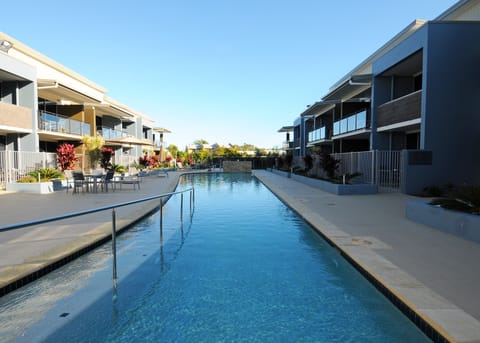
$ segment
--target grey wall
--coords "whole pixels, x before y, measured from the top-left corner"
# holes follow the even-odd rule
[[[33,151],[39,151],[39,141],[37,131],[37,111],[38,103],[37,94],[36,69],[29,65],[23,63],[5,54],[0,53],[0,63],[1,69],[12,75],[17,80],[2,82],[1,88],[0,101],[32,109],[32,133],[28,134],[19,134],[15,133],[6,135],[6,150]]]
[[[455,23],[431,23],[428,27],[429,31],[428,48],[428,62],[423,72],[427,75],[425,91],[425,111],[422,115],[422,148],[433,151],[433,162],[434,172],[431,176],[431,181],[439,184],[448,182],[474,184],[480,184],[480,54],[480,23]]]
[[[388,150],[389,146],[389,141],[388,136],[380,133],[376,132],[377,127],[376,115],[376,108],[380,105],[385,103],[391,100],[391,77],[375,77],[372,89],[371,114],[371,126],[370,149],[373,150]]]
[[[432,165],[412,168],[406,171],[406,183],[411,182],[415,189],[432,184],[441,185],[450,182],[455,183],[480,184],[480,43],[480,22],[429,22],[415,33],[376,61],[373,66],[374,81],[372,107],[372,149],[385,149],[387,145],[383,136],[375,132],[376,107],[385,102],[389,88],[388,79],[377,76],[417,51],[423,48],[423,82],[420,145],[420,149],[432,151],[433,156]]]

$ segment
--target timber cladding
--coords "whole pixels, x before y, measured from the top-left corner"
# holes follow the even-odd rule
[[[251,172],[252,168],[252,162],[250,161],[224,161],[223,164],[223,171],[226,172]]]

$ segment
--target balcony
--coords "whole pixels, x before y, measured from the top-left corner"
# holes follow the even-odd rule
[[[32,110],[28,108],[11,104],[0,102],[0,126],[2,131],[15,132],[31,132],[32,128]]]
[[[334,122],[333,127],[333,135],[339,135],[351,132],[358,130],[367,128],[367,113],[365,110],[356,114]]]
[[[40,111],[39,122],[39,129],[45,131],[62,133],[67,134],[71,134],[83,136],[84,135],[90,135],[90,124],[83,122],[71,119],[67,117],[63,116],[53,113],[44,111]]]
[[[290,141],[284,141],[282,144],[282,149],[285,150],[292,150],[294,147],[294,142]]]
[[[422,117],[421,116],[421,103],[422,91],[420,90],[380,105],[377,109],[377,127],[381,127],[408,121]]]
[[[309,144],[311,142],[323,140],[327,139],[326,134],[326,127],[324,126],[322,127],[309,132],[308,135],[308,140]]]
[[[111,140],[120,139],[127,136],[127,133],[121,130],[117,130],[107,127],[101,127],[101,129],[97,131],[97,135],[98,135],[102,136],[105,140]]]
[[[157,140],[156,139],[153,143],[154,148],[158,148],[159,149],[161,148],[166,149],[164,148],[168,147],[168,143],[164,141]]]

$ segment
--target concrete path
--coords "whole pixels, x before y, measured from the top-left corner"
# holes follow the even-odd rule
[[[4,232],[0,232],[0,288],[7,286],[37,272],[98,241],[111,236],[112,226],[111,222],[112,214],[111,210],[105,211],[41,225]],[[133,185],[123,185],[121,191],[118,186],[115,191],[92,193],[87,192],[74,194],[70,191],[58,191],[50,194],[0,193],[0,226],[23,222],[96,208],[162,194],[172,192],[178,183],[180,172],[169,172],[169,176],[152,177],[144,177],[141,183],[140,189],[133,190]],[[151,201],[116,209],[117,230],[124,228],[159,206],[160,200]]]
[[[480,342],[480,307],[478,261],[480,261],[480,244],[468,241],[429,227],[409,221],[405,216],[406,202],[415,198],[399,193],[381,193],[374,195],[339,196],[324,192],[301,183],[266,171],[254,171],[255,175],[281,199],[291,207],[315,228],[328,238],[342,251],[349,256],[407,304],[441,333],[453,341],[462,342]]]
[[[383,193],[365,196],[338,196],[329,194],[290,179],[265,171],[254,171],[255,175],[281,199],[291,207],[342,251],[372,275],[446,337],[456,342],[480,342],[480,298],[477,294],[480,281],[477,264],[480,259],[480,245],[410,221],[405,218],[405,204],[411,197],[396,193]],[[63,222],[44,224],[35,227],[0,233],[0,288],[104,237],[111,235],[111,211],[81,217]],[[173,191],[179,179],[181,172],[171,172],[168,177],[145,177],[138,191],[126,186],[115,192],[93,194],[89,193],[73,195],[64,191],[46,195],[38,195],[15,193],[0,193],[0,226],[118,203]],[[117,229],[124,227],[158,206],[159,202],[153,201],[148,204],[137,205],[117,210]]]

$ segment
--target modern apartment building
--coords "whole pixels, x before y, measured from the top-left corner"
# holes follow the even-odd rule
[[[135,161],[143,154],[143,149],[154,150],[155,145],[153,129],[155,125],[154,120],[107,96],[107,90],[82,76],[9,36],[0,32],[0,152],[37,152],[54,153],[58,145],[65,142],[75,145],[79,156],[83,155],[82,136],[103,136],[106,145],[115,151],[115,163],[127,165]],[[0,155],[0,164],[7,165]],[[11,162],[8,168],[12,168]]]
[[[305,110],[294,122],[294,155],[298,161],[309,152],[327,151],[348,164],[347,158],[357,157],[356,152],[371,152],[360,156],[369,160],[359,164],[369,164],[375,168],[369,176],[371,182],[382,184],[384,177],[405,193],[418,194],[425,186],[452,183],[479,184],[480,179],[480,89],[478,85],[479,75],[480,51],[477,43],[480,37],[480,0],[470,0],[458,2],[433,21],[415,20],[343,78],[333,85],[328,94]]]

